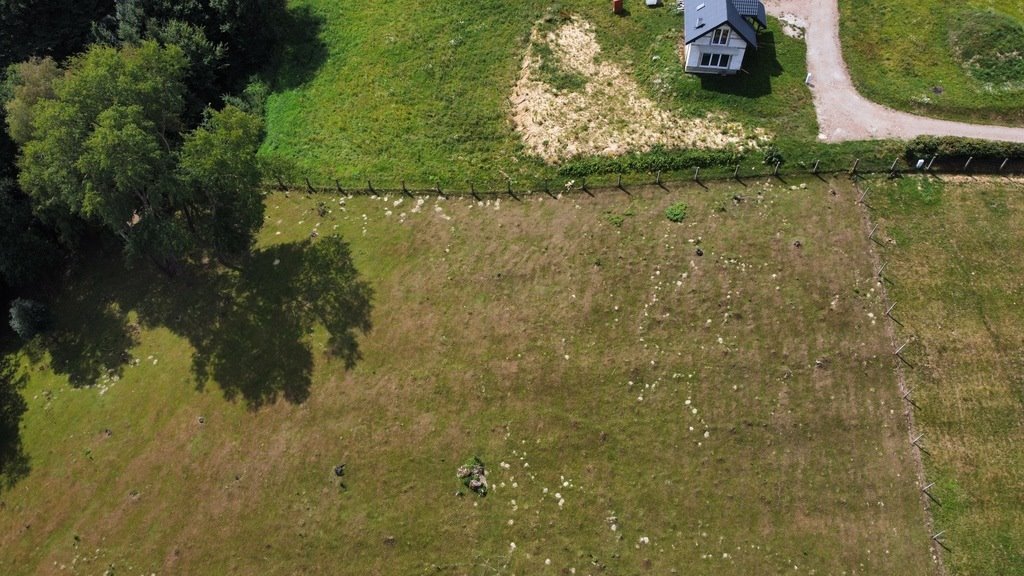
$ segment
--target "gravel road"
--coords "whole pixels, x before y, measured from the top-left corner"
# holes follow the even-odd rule
[[[798,22],[805,30],[811,86],[820,131],[819,140],[830,142],[892,138],[908,139],[921,135],[946,135],[1019,142],[1024,142],[1024,128],[973,124],[935,119],[896,111],[867,100],[856,91],[842,56],[839,37],[839,14],[837,0],[763,0],[770,15],[786,20]]]

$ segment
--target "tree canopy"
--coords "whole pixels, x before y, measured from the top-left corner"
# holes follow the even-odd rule
[[[207,111],[205,122],[190,132],[183,118],[187,58],[179,47],[148,40],[118,48],[99,44],[72,58],[61,74],[52,74],[45,59],[21,65],[7,107],[9,131],[21,147],[18,182],[45,221],[63,231],[67,222],[80,217],[121,237],[129,255],[146,257],[171,274],[182,257],[207,250],[220,257],[247,251],[263,216],[255,154],[262,135],[261,120],[230,105],[220,111]]]

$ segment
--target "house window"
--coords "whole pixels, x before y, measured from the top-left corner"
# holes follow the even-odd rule
[[[711,45],[724,45],[728,44],[729,39],[730,35],[730,29],[726,28],[720,28],[713,31],[713,34],[711,40]]]
[[[702,53],[700,64],[703,67],[713,67],[728,68],[731,60],[731,55],[727,54],[711,53]]]

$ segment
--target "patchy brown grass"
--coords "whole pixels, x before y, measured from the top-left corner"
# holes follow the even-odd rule
[[[24,437],[34,472],[5,495],[0,521],[0,573],[129,572],[430,574],[665,573],[685,566],[700,574],[807,573],[931,574],[928,547],[885,332],[868,314],[882,314],[855,197],[845,182],[834,182],[838,196],[813,180],[805,190],[776,182],[645,189],[523,201],[454,199],[329,199],[333,212],[319,219],[310,197],[271,195],[262,246],[300,242],[317,221],[322,235],[337,231],[351,242],[358,270],[375,288],[373,332],[359,340],[363,357],[351,372],[325,354],[325,333],[310,337],[315,363],[309,397],[299,405],[282,400],[255,410],[223,398],[215,381],[197,391],[189,373],[189,343],[161,327],[144,327],[133,356],[158,355],[160,364],[126,368],[120,382],[101,396],[95,387],[70,392],[65,376],[48,371],[46,358],[25,362],[31,372]],[[487,498],[457,495],[456,466],[474,455],[486,461],[493,490]],[[676,225],[664,218],[665,207],[680,200],[689,206],[687,220]],[[348,464],[343,492],[330,469],[340,461]],[[115,299],[123,280],[104,273]],[[94,440],[104,426],[114,431],[105,444]],[[609,222],[608,213],[623,215],[620,227]]]

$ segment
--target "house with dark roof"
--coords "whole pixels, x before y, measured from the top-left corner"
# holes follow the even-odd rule
[[[684,15],[685,59],[685,71],[697,74],[734,74],[739,71],[748,46],[757,49],[757,34],[759,30],[767,27],[766,9],[760,0],[688,0]]]

